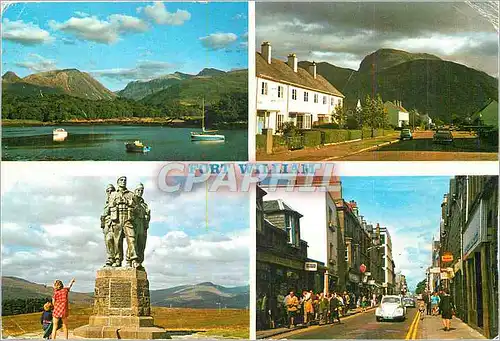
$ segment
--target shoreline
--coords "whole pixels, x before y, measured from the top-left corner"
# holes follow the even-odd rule
[[[183,120],[171,120],[147,118],[143,118],[139,119],[105,119],[83,120],[75,120],[56,122],[48,122],[25,120],[1,120],[1,127],[27,127],[50,126],[74,126],[83,125],[81,126],[90,125],[124,125],[147,126],[165,126],[173,128],[200,128],[200,120],[185,121]],[[223,129],[248,129],[248,122],[233,122],[231,123],[226,123],[214,124],[212,128]]]

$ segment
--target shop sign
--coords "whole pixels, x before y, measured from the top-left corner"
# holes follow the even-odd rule
[[[445,252],[442,256],[441,258],[442,262],[449,263],[447,262],[452,262],[453,260],[453,254],[450,252]]]
[[[462,262],[460,258],[459,258],[455,264],[454,265],[453,269],[456,274],[457,272],[461,271],[462,267]]]
[[[482,220],[482,210],[483,202],[481,201],[478,207],[475,212],[472,216],[463,235],[463,258],[466,259],[470,253],[472,253],[479,244],[485,240],[486,234],[483,230],[485,225]]]
[[[318,268],[318,264],[314,262],[305,262],[305,270],[308,271],[317,271]]]
[[[441,271],[440,267],[432,267],[434,268],[430,268],[430,273],[437,274],[439,274]]]
[[[448,273],[449,272],[441,272],[440,278],[441,280],[445,280],[450,279],[450,277]]]
[[[349,279],[351,282],[358,283],[360,282],[360,277],[358,275],[351,273],[349,273]]]

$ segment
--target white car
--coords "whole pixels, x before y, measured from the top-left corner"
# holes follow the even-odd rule
[[[387,295],[383,297],[381,303],[376,309],[375,314],[377,321],[388,320],[399,320],[404,321],[406,318],[406,308],[404,305],[403,300],[401,296],[393,295]]]

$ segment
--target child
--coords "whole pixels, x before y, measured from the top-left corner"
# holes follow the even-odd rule
[[[422,320],[424,319],[424,315],[426,310],[426,305],[424,301],[422,299],[420,302],[419,300],[419,305],[420,319]]]
[[[52,331],[52,305],[50,302],[46,302],[43,307],[44,310],[41,317],[41,321],[42,327],[44,331],[44,339],[48,339]]]
[[[52,310],[53,306],[50,302],[46,302],[43,307],[44,310],[41,317],[41,321],[42,327],[44,331],[44,339],[50,339],[53,327],[53,321]],[[62,320],[58,321],[60,322],[57,329],[60,329],[62,324]]]

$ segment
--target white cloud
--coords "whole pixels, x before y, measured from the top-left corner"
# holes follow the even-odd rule
[[[79,11],[75,11],[74,14],[80,17],[89,17],[90,15],[88,13]]]
[[[226,48],[237,40],[237,35],[233,33],[214,33],[204,37],[200,37],[199,39],[204,47],[210,49],[216,50]]]
[[[53,41],[54,39],[48,31],[42,29],[38,26],[32,23],[26,23],[21,20],[13,21],[8,20],[10,19],[4,19],[2,25],[2,38],[6,40],[18,43],[24,45],[34,45],[38,44],[47,43]]]
[[[176,26],[185,24],[183,23],[191,19],[191,15],[188,11],[179,9],[175,12],[168,12],[163,2],[156,2],[152,5],[147,6],[143,9],[144,13],[156,23],[162,25],[172,25]]]
[[[159,61],[139,61],[135,68],[117,68],[101,70],[90,71],[90,73],[98,77],[103,77],[122,80],[149,80],[160,76],[168,73],[175,65],[171,63],[167,62]]]
[[[40,72],[49,71],[57,69],[57,60],[47,59],[37,54],[29,54],[27,60],[20,62],[16,62],[15,65],[19,67],[28,69],[33,72]]]
[[[149,27],[144,21],[138,18],[131,16],[119,14],[114,14],[109,16],[107,21],[98,19],[96,16],[88,17],[73,17],[63,23],[59,23],[53,20],[49,21],[49,25],[52,29],[61,31],[75,36],[80,39],[93,41],[98,43],[111,44],[117,42],[119,39],[121,34],[145,32]]]
[[[247,15],[243,13],[240,13],[236,14],[233,18],[233,20],[243,20],[247,19]]]

